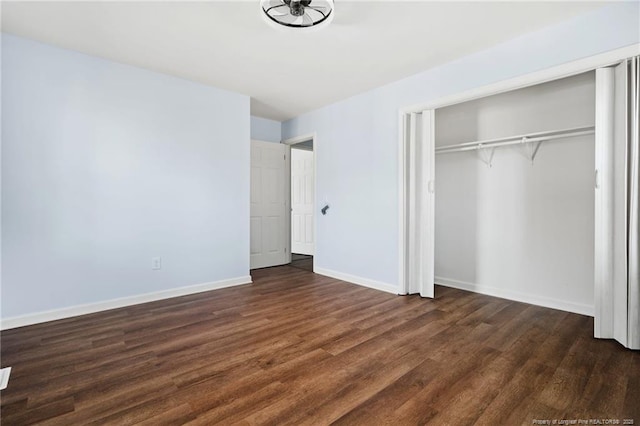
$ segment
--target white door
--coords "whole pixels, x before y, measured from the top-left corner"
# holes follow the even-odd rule
[[[434,207],[435,203],[434,190],[435,168],[434,155],[435,151],[434,116],[434,110],[427,110],[420,113],[411,113],[405,117],[404,130],[405,134],[403,151],[404,161],[404,177],[405,217],[404,234],[405,238],[404,279],[404,293],[409,294],[419,293],[423,297],[434,298],[434,260],[435,256],[434,243]]]
[[[314,237],[313,233],[314,207],[314,155],[313,151],[298,149],[292,147],[291,152],[291,227],[292,245],[291,252],[299,254],[314,255]]]
[[[422,216],[421,220],[422,224],[422,246],[423,276],[420,289],[420,293],[422,297],[434,298],[435,265],[434,267],[435,258],[435,110],[427,110],[422,112],[421,152],[422,162],[421,185],[422,199],[421,212]]]
[[[627,67],[629,62],[625,61],[615,67],[600,68],[596,70],[596,143],[595,216],[595,299],[594,336],[598,338],[613,338],[628,348],[640,349],[637,315],[638,298],[633,296],[634,288],[630,288],[629,261],[634,261],[628,254],[629,235],[628,226],[633,224],[628,220],[630,212],[627,195],[627,189],[630,182],[627,176],[627,168],[631,164],[629,155],[633,144],[629,142],[634,126],[630,123],[637,114],[629,112],[638,105],[629,101],[629,92],[637,80],[630,79],[628,73],[634,70]]]
[[[288,233],[286,229],[287,208],[286,183],[287,171],[285,155],[287,146],[281,144],[252,140],[251,145],[251,182],[250,229],[250,269],[279,265],[288,263],[287,244],[286,237]]]

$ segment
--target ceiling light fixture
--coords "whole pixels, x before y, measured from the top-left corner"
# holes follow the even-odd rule
[[[329,24],[333,18],[334,12],[334,0],[261,0],[261,8],[267,20],[289,28],[307,28],[325,26]]]

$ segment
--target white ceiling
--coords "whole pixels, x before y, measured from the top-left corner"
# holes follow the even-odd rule
[[[251,114],[281,121],[424,70],[602,6],[596,2],[516,2],[336,1],[335,19],[329,27],[317,31],[305,32],[273,28],[259,14],[259,0],[237,1],[189,2],[182,1],[164,2],[2,2],[2,31],[11,33],[62,47],[211,85],[251,96]]]

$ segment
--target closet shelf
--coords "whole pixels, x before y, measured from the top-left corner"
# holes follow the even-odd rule
[[[530,148],[529,152],[532,162],[541,142],[556,140],[571,137],[592,134],[596,131],[594,126],[589,126],[585,127],[580,127],[549,131],[519,135],[514,136],[463,143],[438,147],[435,148],[435,154],[441,154],[468,151],[488,149],[492,150],[497,147],[522,144],[536,144],[534,145],[528,145]]]

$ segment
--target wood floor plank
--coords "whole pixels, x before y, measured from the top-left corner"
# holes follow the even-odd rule
[[[433,420],[436,416],[440,418],[435,424],[449,423],[451,417],[451,424],[455,424],[454,419],[458,419],[466,413],[465,409],[461,412],[446,409],[467,387],[468,379],[473,376],[474,372],[493,361],[499,356],[499,352],[491,348],[484,347],[470,356],[462,356],[456,357],[456,363],[448,368],[440,370],[438,375],[395,411],[396,417],[400,424],[410,424],[414,419],[422,417],[420,413],[424,405],[436,410],[435,414],[431,414],[429,419]],[[446,413],[440,414],[443,409]]]
[[[334,423],[340,425],[363,424],[367,421],[377,424],[391,424],[395,422],[394,415],[395,411],[418,391],[423,388],[426,384],[435,379],[440,369],[440,367],[437,362],[427,359],[406,373],[393,383],[379,391],[374,395],[337,419]],[[428,414],[432,416],[436,414],[434,410]],[[379,407],[384,407],[383,411]]]
[[[253,412],[259,411],[270,405],[281,397],[287,392],[286,386],[281,383],[276,381],[270,383],[263,387],[254,389],[254,392],[247,394],[241,398],[235,399],[226,404],[217,406],[197,416],[189,425],[205,425],[225,423],[230,424],[243,420]]]
[[[533,419],[628,418],[640,423],[640,353],[626,350],[615,342],[592,339],[593,318],[438,286],[433,300],[412,296],[396,296],[321,276],[297,267],[286,266],[252,271],[253,284],[154,302],[0,332],[1,366],[13,366],[9,387],[0,393],[0,420],[3,425],[148,424],[322,425],[326,424],[363,425],[468,424],[493,425],[532,424]]]
[[[531,410],[535,402],[535,395],[548,384],[554,372],[551,368],[536,362],[526,362],[514,375],[512,379],[498,389],[499,393],[496,396],[476,419],[476,423],[480,425],[514,425],[526,423],[530,425],[533,418],[522,417],[522,414]]]
[[[556,370],[552,379],[552,385],[545,388],[544,392],[540,396],[539,401],[547,406],[562,410],[573,409],[578,401],[581,400],[585,392],[588,381],[594,371],[597,359],[596,354],[583,350],[583,345],[580,339],[575,339],[574,343],[567,352],[563,360]]]
[[[185,403],[170,409],[162,411],[155,415],[152,415],[136,423],[139,426],[149,426],[180,425],[189,423],[191,421],[195,420],[195,416],[192,413],[191,407]]]
[[[11,425],[12,424],[35,424],[50,419],[54,419],[74,410],[74,401],[72,397],[61,399],[26,410],[17,412],[7,415],[2,415],[2,423]]]

